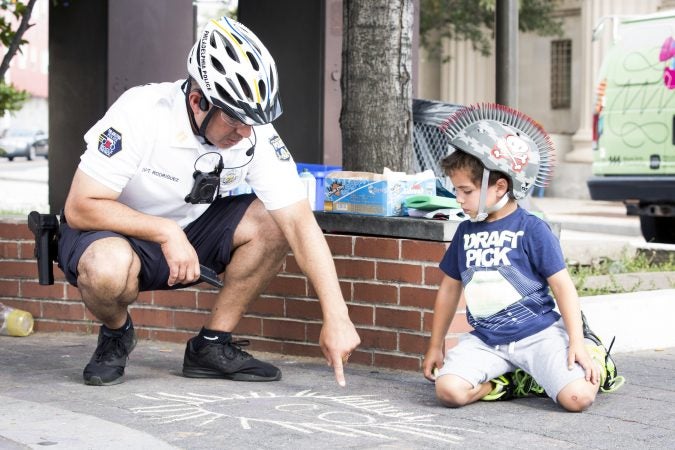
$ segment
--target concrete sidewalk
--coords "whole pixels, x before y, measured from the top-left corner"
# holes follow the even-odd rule
[[[634,238],[641,236],[639,216],[626,216],[626,207],[620,202],[597,201],[580,199],[570,199],[545,197],[529,199],[534,209],[543,211],[548,219],[553,222],[560,223],[564,230],[625,236]]]
[[[620,373],[629,381],[616,393],[600,395],[590,410],[581,414],[566,413],[549,399],[529,398],[507,402],[479,403],[455,410],[440,407],[435,398],[433,386],[418,373],[375,370],[369,367],[347,366],[347,388],[340,388],[334,381],[332,371],[322,361],[265,354],[256,355],[276,364],[284,371],[282,381],[270,383],[247,383],[183,378],[180,374],[184,345],[141,341],[130,358],[125,383],[108,387],[90,387],[82,383],[82,370],[95,347],[95,337],[72,334],[38,334],[23,338],[0,337],[0,449],[52,448],[56,449],[271,448],[315,449],[320,448],[352,448],[439,449],[457,445],[473,449],[572,448],[615,449],[673,448],[675,444],[675,391],[668,381],[675,372],[675,348],[618,354],[615,358]]]
[[[530,209],[543,212],[547,220],[554,226],[559,227],[561,247],[568,263],[588,265],[594,261],[603,258],[619,260],[628,255],[633,255],[637,249],[646,245],[640,229],[640,222],[638,216],[627,216],[624,205],[619,202],[608,202],[577,199],[568,199],[543,197],[530,199]]]

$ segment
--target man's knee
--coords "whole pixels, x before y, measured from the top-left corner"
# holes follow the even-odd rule
[[[237,233],[241,232],[245,239],[251,242],[255,242],[260,245],[264,245],[270,251],[284,255],[289,251],[290,247],[282,231],[268,211],[265,208],[261,201],[255,200],[249,207],[238,228]]]
[[[140,271],[140,261],[128,242],[124,238],[110,237],[95,241],[85,250],[78,263],[78,287],[96,291],[103,290],[113,297],[123,296],[128,290],[138,290],[138,275]]]

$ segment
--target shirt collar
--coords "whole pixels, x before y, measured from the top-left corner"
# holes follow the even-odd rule
[[[177,148],[198,149],[200,145],[192,129],[186,106],[185,95],[181,88],[182,81],[175,82],[175,92],[173,102],[171,115],[173,119],[172,136],[170,140],[170,145]]]

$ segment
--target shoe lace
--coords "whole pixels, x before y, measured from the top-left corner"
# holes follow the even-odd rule
[[[615,341],[615,337],[613,337],[609,347],[606,351],[605,358],[605,363],[604,368],[606,376],[605,381],[601,387],[601,391],[607,393],[613,392],[619,389],[625,382],[625,377],[617,374],[616,365],[610,355],[610,353]]]
[[[596,354],[596,358],[600,364],[604,373],[601,377],[601,385],[600,390],[606,393],[613,392],[619,389],[625,382],[625,377],[618,374],[615,363],[611,357],[610,353],[615,341],[616,337],[613,337],[609,346],[606,350],[601,340],[590,328],[582,311],[582,325],[584,337],[594,342],[597,348],[596,352],[602,350],[603,356]],[[593,356],[595,349],[591,349],[591,355]],[[604,361],[600,360],[604,356]]]
[[[525,397],[531,394],[543,395],[545,391],[543,387],[539,385],[533,377],[522,369],[517,369],[512,376],[512,380],[514,385],[513,392],[516,397]]]
[[[96,356],[96,362],[107,361],[124,356],[127,350],[121,336],[112,336],[104,335],[102,345],[97,349]]]
[[[225,355],[229,359],[233,359],[238,356],[240,356],[246,359],[252,358],[252,356],[241,348],[250,345],[250,340],[246,339],[236,339],[238,340],[233,340],[224,345],[223,346],[223,351]]]

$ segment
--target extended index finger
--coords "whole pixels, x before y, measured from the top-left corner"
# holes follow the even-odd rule
[[[333,354],[333,366],[336,380],[338,384],[342,387],[346,386],[346,383],[344,373],[344,369],[341,355]]]

